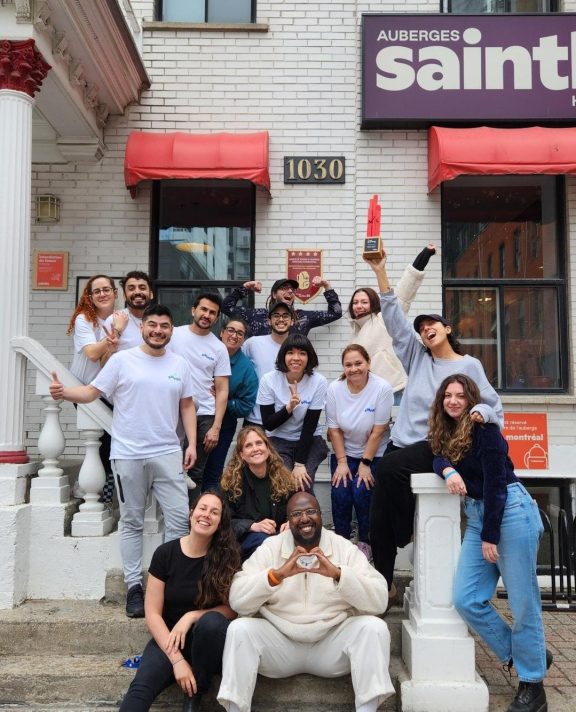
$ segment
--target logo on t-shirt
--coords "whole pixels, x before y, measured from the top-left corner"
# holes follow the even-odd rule
[[[201,356],[208,359],[209,360],[213,362],[215,361],[214,357],[206,353],[202,353]]]
[[[373,413],[375,412],[375,408],[368,407],[363,411],[366,413]]]
[[[170,379],[178,382],[182,382],[182,380],[179,376],[172,374],[168,376],[169,381]]]

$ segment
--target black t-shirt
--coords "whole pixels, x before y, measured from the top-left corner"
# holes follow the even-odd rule
[[[171,630],[181,617],[186,613],[197,609],[196,600],[198,593],[198,586],[205,557],[192,558],[185,555],[182,551],[179,538],[159,546],[154,553],[149,568],[149,573],[165,583],[164,600],[162,615],[167,627]]]

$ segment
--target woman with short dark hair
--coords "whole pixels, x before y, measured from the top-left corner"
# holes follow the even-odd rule
[[[265,374],[260,381],[257,402],[260,407],[263,425],[272,443],[295,478],[299,488],[308,491],[312,489],[315,474],[320,463],[327,457],[328,450],[318,421],[326,401],[327,383],[325,377],[315,371],[318,364],[317,354],[309,339],[301,334],[296,333],[289,335],[281,347],[276,360],[276,370]]]

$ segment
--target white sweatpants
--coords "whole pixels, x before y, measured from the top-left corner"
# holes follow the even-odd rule
[[[219,703],[228,710],[230,701],[236,704],[242,712],[250,712],[252,698],[258,673],[271,678],[282,678],[301,673],[307,673],[321,677],[336,677],[350,673],[355,694],[355,704],[356,708],[375,698],[379,698],[378,704],[395,691],[389,674],[390,636],[386,623],[375,616],[363,615],[349,618],[333,629],[321,640],[315,643],[300,643],[286,637],[267,621],[260,618],[239,618],[232,622],[228,628],[223,658],[223,675],[218,697]]]

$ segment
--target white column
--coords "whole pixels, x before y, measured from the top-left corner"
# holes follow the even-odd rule
[[[488,708],[488,689],[483,680],[476,674],[474,641],[453,605],[452,594],[454,575],[461,544],[460,515],[460,498],[448,494],[444,481],[432,473],[412,474],[411,483],[416,499],[416,514],[414,534],[414,579],[406,595],[405,605],[409,618],[403,622],[402,641],[402,655],[408,670],[409,679],[401,683],[402,708],[405,712],[486,712]]]
[[[0,93],[0,178],[0,302],[2,306],[2,331],[3,337],[0,341],[0,392],[2,396],[0,411],[0,462],[23,463],[28,461],[23,442],[23,419],[25,359],[10,348],[9,337],[27,334],[28,320],[30,253],[31,152],[33,98],[23,92],[3,89]]]

